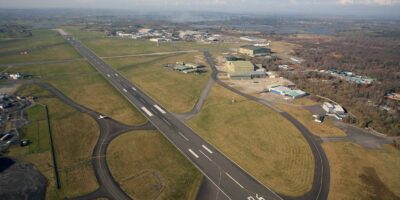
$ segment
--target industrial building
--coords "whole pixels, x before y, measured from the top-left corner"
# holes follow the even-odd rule
[[[307,93],[301,90],[294,90],[285,86],[277,85],[273,85],[268,87],[268,91],[272,93],[277,94],[284,96],[288,96],[292,98],[293,99],[295,99],[303,97],[307,95]]]
[[[247,55],[251,57],[266,56],[271,54],[271,49],[263,47],[250,45],[245,45],[247,46],[241,46],[239,49],[239,53]]]
[[[238,60],[234,61],[227,61],[226,63],[226,67],[228,70],[228,76],[233,80],[247,80],[257,78],[264,78],[267,76],[265,70],[259,70],[255,71],[255,66],[249,61]]]
[[[323,103],[322,108],[327,112],[325,113],[329,116],[332,116],[340,120],[345,117],[346,117],[346,113],[342,106],[336,104],[332,104],[328,102],[324,102],[326,103]]]

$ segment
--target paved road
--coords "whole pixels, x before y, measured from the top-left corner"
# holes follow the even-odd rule
[[[101,197],[107,197],[110,199],[131,199],[120,187],[118,183],[114,180],[112,175],[108,167],[106,157],[107,149],[112,140],[118,136],[129,131],[138,130],[152,130],[156,129],[149,123],[139,126],[128,126],[120,123],[114,120],[109,118],[103,119],[99,119],[100,114],[74,102],[57,89],[51,85],[46,83],[41,82],[37,84],[51,93],[66,104],[79,111],[80,112],[85,113],[89,115],[96,121],[99,126],[100,130],[100,135],[92,155],[93,156],[92,163],[97,180],[100,186],[97,190],[88,194],[74,199],[79,200],[89,200]]]
[[[67,41],[74,46],[77,51],[91,63],[93,67],[99,71],[109,82],[113,86],[147,118],[168,140],[202,172],[206,177],[216,185],[221,192],[229,199],[241,199],[246,200],[257,199],[283,199],[267,187],[261,184],[250,175],[230,160],[214,147],[204,140],[191,129],[173,115],[167,111],[153,100],[136,86],[107,64],[93,52],[77,40],[71,37],[66,37]],[[125,199],[121,196],[115,196],[114,199]]]
[[[329,163],[325,153],[321,146],[321,139],[315,136],[303,125],[297,120],[289,114],[275,107],[272,102],[258,98],[242,92],[230,86],[218,79],[217,74],[218,71],[211,56],[209,52],[204,53],[207,61],[214,71],[213,76],[214,80],[219,84],[225,88],[233,92],[245,97],[249,99],[260,103],[278,112],[285,118],[291,122],[302,134],[310,146],[314,157],[315,163],[314,175],[312,187],[310,191],[303,196],[295,197],[290,197],[282,195],[280,196],[285,199],[303,200],[323,200],[327,199],[329,191],[329,184],[330,178]]]

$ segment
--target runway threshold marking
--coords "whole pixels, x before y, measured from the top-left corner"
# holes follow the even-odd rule
[[[211,154],[213,153],[209,148],[204,145],[202,145],[203,148]]]
[[[129,92],[125,89],[122,90],[126,93]]]
[[[166,114],[166,112],[157,105],[152,105],[163,114]]]
[[[115,76],[118,77],[119,75],[115,73]]]
[[[194,157],[199,158],[199,157],[192,149],[188,149],[188,150]]]
[[[177,133],[187,141],[189,141],[189,139],[184,135],[180,132]]]
[[[137,89],[133,87],[132,88],[131,86],[132,90],[137,91]]]
[[[244,187],[229,174],[230,173],[225,172],[226,175],[238,185],[243,189]]]
[[[198,151],[205,156],[209,161],[212,161],[210,157],[208,157],[205,153],[200,150]]]
[[[152,117],[154,115],[145,107],[141,107],[141,108],[148,116]]]

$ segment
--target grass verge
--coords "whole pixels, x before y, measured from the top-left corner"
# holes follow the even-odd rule
[[[210,76],[210,69],[208,68],[209,72],[202,74],[185,74],[165,68],[164,65],[170,63],[174,63],[178,61],[191,62],[195,62],[195,61],[206,66],[203,56],[198,53],[189,53],[191,54],[186,54],[162,56],[156,56],[136,58],[109,59],[107,62],[125,75],[129,79],[153,97],[158,102],[171,112],[182,113],[190,111],[194,106],[200,96],[201,92]]]
[[[33,163],[48,179],[49,183],[46,195],[46,199],[62,199],[66,197],[73,197],[85,194],[94,191],[98,186],[91,164],[92,152],[98,137],[99,130],[95,121],[90,117],[71,108],[52,96],[47,92],[38,87],[33,85],[29,85],[20,89],[18,93],[22,95],[33,94],[39,96],[39,102],[48,106],[52,131],[56,150],[56,157],[58,164],[61,182],[61,190],[56,189],[51,157],[49,135],[47,128],[47,121],[45,115],[45,110],[43,106],[37,105],[28,110],[29,125],[21,130],[25,138],[30,139],[33,143],[26,148],[18,147],[13,147],[10,151],[10,155],[22,160]]]
[[[301,195],[310,190],[312,184],[314,169],[314,160],[311,150],[306,141],[298,130],[290,123],[277,113],[255,102],[250,101],[227,90],[216,84],[212,89],[203,109],[196,117],[189,121],[189,126],[209,142],[214,145],[230,158],[237,163],[261,182],[279,193],[292,196]],[[231,103],[234,98],[235,103]]]
[[[195,195],[202,176],[190,162],[182,155],[159,133],[155,131],[137,131],[124,134],[114,140],[110,145],[108,149],[107,159],[111,171],[115,179],[121,186],[132,198],[139,199],[195,199]]]
[[[336,142],[332,143],[325,143],[322,145],[328,157],[330,163],[331,177],[331,182],[330,186],[329,199],[334,200],[361,199],[371,200],[374,199],[400,199],[400,171],[398,170],[400,167],[400,151],[391,146],[387,145],[380,149],[367,149],[353,143],[347,142]]]

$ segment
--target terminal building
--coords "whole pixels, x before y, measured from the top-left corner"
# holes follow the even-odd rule
[[[239,49],[239,53],[247,55],[251,57],[253,57],[266,56],[271,54],[271,49],[259,46],[247,45],[245,46],[241,46]]]

